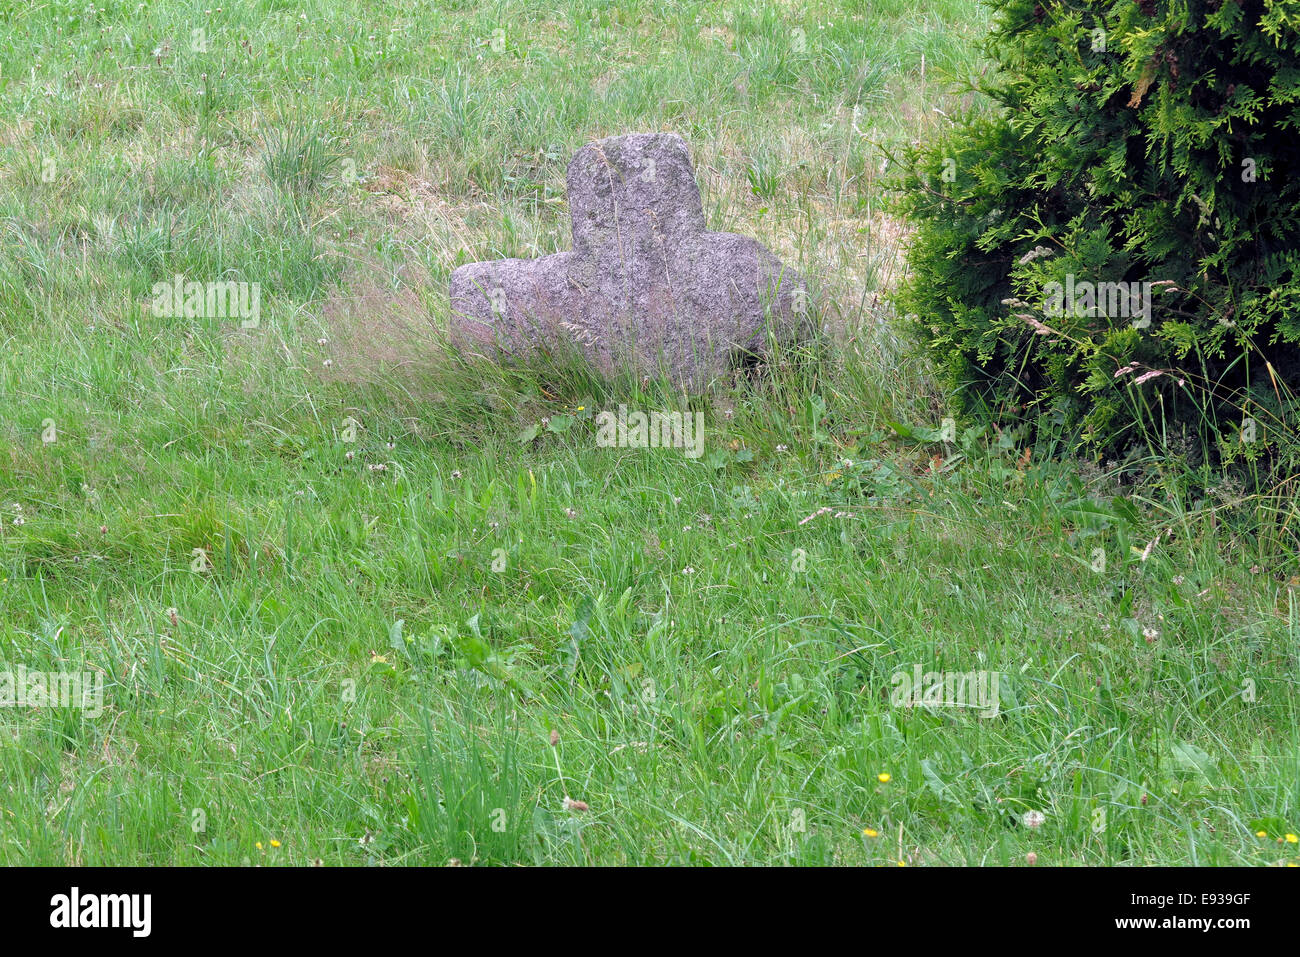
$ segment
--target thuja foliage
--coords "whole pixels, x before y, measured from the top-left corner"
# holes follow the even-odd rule
[[[1300,0],[1117,0],[1109,1],[991,0],[996,22],[985,49],[993,67],[978,84],[994,108],[973,108],[907,155],[899,202],[916,227],[900,305],[966,414],[1018,418],[1040,434],[1046,426],[1098,454],[1140,456],[1151,462],[1178,444],[1203,469],[1246,463],[1256,472],[1295,471],[1297,406],[1292,391],[1300,366]]]

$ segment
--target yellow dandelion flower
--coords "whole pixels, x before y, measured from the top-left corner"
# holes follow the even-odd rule
[[[281,846],[281,842],[277,840],[273,839],[270,841],[270,845],[274,848],[277,848]]]
[[[870,838],[874,838],[878,837],[879,832],[874,829],[870,828],[865,828],[862,832],[863,836]]]
[[[891,779],[891,775],[888,773],[883,773],[883,772],[879,774],[878,773],[877,778],[880,783],[888,783]]]
[[[906,862],[905,861],[900,859],[897,863],[897,866],[901,867],[905,867],[906,866]]]
[[[1300,843],[1300,837],[1293,833],[1287,833],[1285,836],[1285,840],[1289,843],[1293,844]]]
[[[263,849],[263,844],[260,842],[256,842],[255,845],[256,849],[261,850]]]
[[[1263,838],[1267,837],[1267,832],[1263,830],[1256,831],[1256,836],[1259,838]]]

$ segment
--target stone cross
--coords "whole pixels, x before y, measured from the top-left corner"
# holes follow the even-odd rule
[[[519,356],[563,343],[572,344],[606,375],[627,367],[644,376],[664,372],[676,385],[698,391],[743,356],[766,354],[769,334],[786,341],[797,339],[805,327],[807,294],[804,281],[755,240],[733,233],[707,232],[700,194],[685,141],[672,133],[618,135],[582,147],[566,170],[574,249],[540,258],[476,262],[455,269],[450,284],[452,342],[462,350]]]

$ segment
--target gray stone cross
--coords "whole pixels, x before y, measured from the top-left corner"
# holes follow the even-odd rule
[[[675,134],[628,134],[591,143],[578,151],[566,170],[574,249],[540,258],[476,262],[455,269],[450,284],[452,342],[464,350],[521,356],[540,346],[571,342],[603,373],[630,367],[640,374],[666,373],[674,384],[697,391],[741,356],[765,354],[769,331],[783,341],[799,337],[806,317],[806,288],[803,280],[754,239],[731,233],[707,232],[700,195],[685,142]]]

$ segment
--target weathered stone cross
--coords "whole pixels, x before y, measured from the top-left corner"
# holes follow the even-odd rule
[[[701,199],[685,142],[674,134],[629,134],[589,144],[577,152],[566,171],[574,250],[538,258],[478,262],[456,268],[451,278],[452,340],[460,349],[521,355],[540,346],[571,342],[606,374],[628,366],[641,375],[664,371],[675,384],[698,390],[744,354],[764,355],[770,332],[783,341],[799,337],[806,317],[806,288],[803,280],[755,240],[737,234],[706,232]]]

